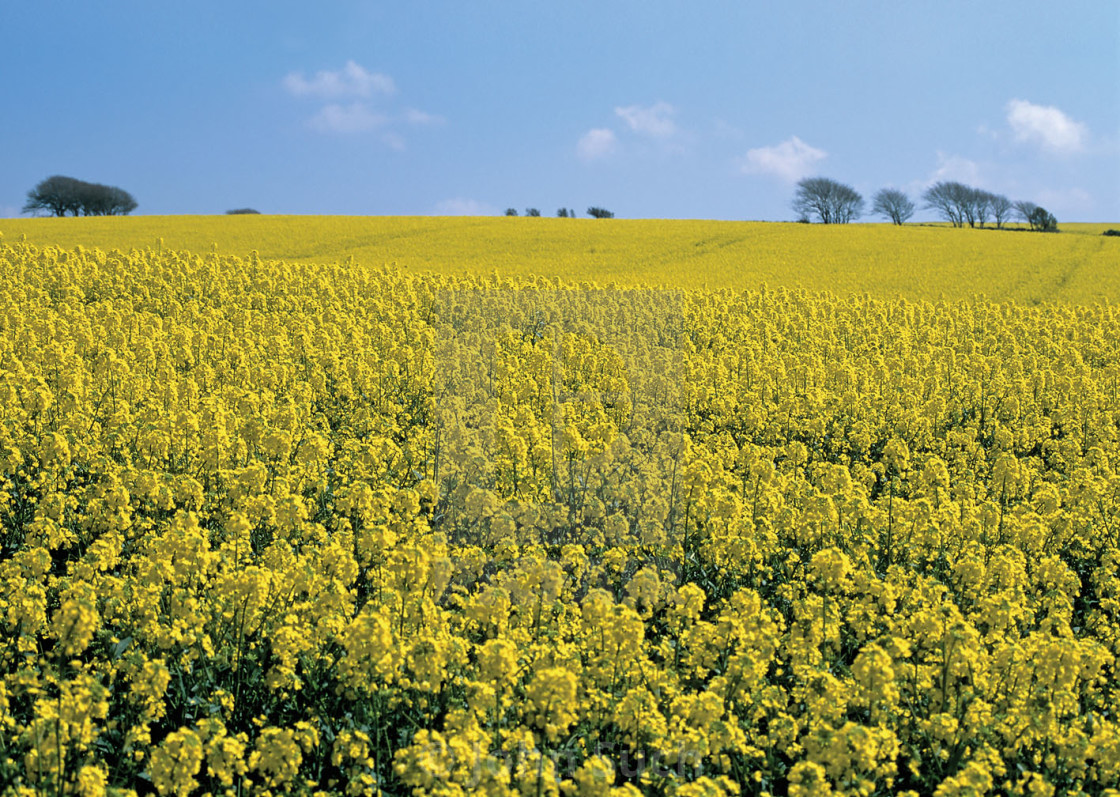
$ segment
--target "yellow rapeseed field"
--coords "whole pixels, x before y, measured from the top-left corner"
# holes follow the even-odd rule
[[[1120,795],[1120,325],[1117,241],[1098,236],[914,228],[506,219],[322,220],[300,224],[262,219],[32,220],[0,226],[0,735],[2,795],[473,795],[583,797],[766,795]]]
[[[1120,237],[1101,236],[1108,224],[1063,224],[1058,235],[920,225],[861,224],[836,226],[721,221],[530,218],[336,217],[252,215],[215,217],[109,217],[0,220],[0,230],[9,240],[70,248],[81,245],[110,250],[161,248],[243,256],[254,250],[263,258],[302,263],[354,263],[366,266],[396,265],[412,273],[458,276],[499,274],[504,277],[558,277],[567,281],[721,289],[787,288],[935,301],[984,297],[1023,304],[1058,301],[1082,303],[1120,298]]]

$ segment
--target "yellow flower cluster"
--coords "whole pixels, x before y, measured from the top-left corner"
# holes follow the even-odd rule
[[[109,252],[0,242],[0,687],[0,794],[631,795],[1118,795],[1120,756],[1120,315],[1109,304],[1029,307],[976,300],[933,303],[781,290],[724,291],[605,287],[543,279],[417,276],[393,267],[327,266],[172,251]]]

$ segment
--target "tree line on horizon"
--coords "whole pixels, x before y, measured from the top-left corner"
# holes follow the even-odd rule
[[[597,219],[606,218],[614,218],[614,213],[604,208],[593,206],[587,209],[587,215]],[[556,215],[559,218],[577,218],[578,215],[574,209],[562,207],[557,210]],[[539,217],[542,215],[539,209],[534,207],[530,207],[525,210],[525,217]],[[515,217],[519,216],[517,209],[510,207],[503,213],[507,217]]]
[[[1030,201],[1013,202],[1005,196],[953,181],[940,181],[927,188],[922,194],[924,208],[934,210],[944,220],[956,227],[984,228],[990,220],[999,230],[1015,216],[1027,224],[1033,231],[1058,232],[1057,219],[1043,208]],[[865,206],[863,195],[850,186],[825,177],[807,177],[798,182],[792,205],[801,222],[808,223],[812,217],[825,224],[842,224],[854,221],[863,214]],[[893,224],[901,225],[912,217],[917,208],[904,191],[886,187],[874,194],[870,213],[889,219]]]
[[[1028,224],[1031,231],[1058,232],[1057,219],[1045,209],[1029,201],[1012,201],[1005,196],[953,181],[940,181],[927,188],[921,196],[925,209],[932,210],[955,227],[985,227],[990,221],[999,230],[1014,217]],[[47,211],[55,216],[128,215],[138,206],[130,193],[118,187],[93,183],[55,174],[43,180],[30,191],[22,212]],[[800,222],[808,223],[814,218],[822,224],[845,224],[859,219],[866,209],[863,195],[850,186],[826,177],[807,177],[798,182],[792,204]],[[915,214],[917,207],[904,191],[884,187],[872,198],[871,213],[889,219],[894,225],[902,225]],[[593,218],[614,218],[614,212],[593,205],[586,213]],[[574,209],[562,207],[555,214],[562,218],[576,218]],[[259,212],[249,207],[226,211],[230,214],[249,214]],[[540,217],[539,208],[526,208],[525,216]],[[507,208],[505,216],[519,216],[515,208]]]

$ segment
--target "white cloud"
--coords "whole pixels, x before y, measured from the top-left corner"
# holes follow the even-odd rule
[[[720,118],[716,118],[713,123],[713,133],[717,138],[729,140],[741,140],[745,137],[742,129]]]
[[[614,114],[624,122],[622,126],[594,128],[588,131],[577,142],[577,154],[580,159],[588,162],[603,159],[625,148],[628,153],[644,155],[680,154],[688,144],[690,136],[679,128],[674,119],[676,108],[667,102],[658,101],[648,106],[632,105],[614,107]]]
[[[307,79],[301,72],[290,72],[283,80],[283,85],[288,92],[297,97],[305,96],[326,99],[337,99],[351,97],[369,98],[375,94],[390,95],[395,93],[396,87],[391,77],[380,73],[372,73],[350,59],[342,69],[336,71],[324,70]]]
[[[406,142],[401,130],[404,126],[435,126],[444,122],[443,117],[410,107],[400,108],[387,99],[397,91],[392,78],[384,74],[371,72],[350,59],[340,70],[325,70],[308,77],[299,72],[292,72],[283,78],[282,85],[291,96],[318,101],[318,110],[306,120],[308,127],[320,133],[350,135],[376,133],[384,145],[395,150],[405,150]]]
[[[979,136],[995,141],[1000,141],[1000,134],[998,130],[995,130],[982,123],[977,127],[976,131]]]
[[[382,142],[391,149],[398,151],[404,151],[406,148],[406,141],[403,136],[393,131],[390,131],[383,134],[381,137]]]
[[[414,108],[408,108],[404,113],[404,120],[410,124],[417,125],[434,125],[443,124],[445,120],[440,116],[434,114],[430,114]]]
[[[387,117],[374,111],[363,102],[355,102],[349,105],[329,104],[320,109],[309,121],[309,126],[320,132],[329,133],[352,134],[372,131],[384,127],[388,122]]]
[[[589,161],[600,159],[606,157],[614,151],[617,145],[617,137],[612,130],[605,128],[596,128],[589,131],[582,136],[577,144],[577,154],[582,160]]]
[[[937,167],[925,177],[916,179],[905,185],[904,189],[912,198],[919,197],[929,188],[939,182],[958,182],[995,191],[984,175],[989,169],[977,162],[960,156],[937,151]]]
[[[1007,104],[1007,120],[1017,141],[1032,143],[1057,153],[1070,153],[1079,151],[1084,148],[1088,133],[1086,126],[1073,120],[1056,107],[1037,105],[1024,100],[1014,99]]]
[[[960,156],[946,154],[941,151],[937,152],[938,166],[923,185],[923,189],[941,181],[959,182],[971,185],[982,184],[981,166],[976,162]]]
[[[747,174],[767,174],[776,176],[785,181],[794,182],[808,175],[815,170],[815,165],[827,157],[827,152],[807,144],[794,135],[788,140],[773,146],[750,149],[741,161],[741,170]]]
[[[473,199],[459,197],[440,201],[436,205],[437,215],[464,216],[497,215],[497,209],[487,203]]]
[[[615,113],[624,120],[632,131],[644,135],[656,138],[669,138],[676,134],[677,130],[673,117],[676,112],[675,108],[667,102],[659,101],[646,108],[636,105],[615,108]]]

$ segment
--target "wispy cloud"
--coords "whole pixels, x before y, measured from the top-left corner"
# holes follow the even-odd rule
[[[319,107],[307,120],[308,127],[321,134],[355,135],[376,133],[382,142],[391,149],[402,150],[406,148],[406,140],[401,127],[435,126],[444,122],[443,117],[411,107],[395,108],[390,98],[398,92],[394,81],[387,75],[370,71],[350,59],[341,70],[323,70],[308,78],[301,72],[292,72],[283,78],[282,85],[289,94],[297,98],[316,101]]]
[[[770,146],[750,149],[740,161],[740,169],[747,174],[771,175],[791,183],[809,175],[815,170],[817,164],[827,158],[827,152],[809,145],[796,136],[792,136],[789,140]]]
[[[352,60],[348,60],[342,69],[334,71],[323,70],[310,77],[305,77],[302,72],[291,72],[283,80],[283,87],[294,96],[328,99],[337,99],[353,97],[367,98],[377,95],[393,95],[396,91],[396,86],[391,77],[380,73],[370,72]]]
[[[739,141],[744,139],[744,131],[738,127],[721,118],[715,118],[712,123],[712,133],[716,138],[731,141]]]
[[[407,108],[403,115],[404,120],[410,124],[421,126],[436,125],[443,124],[446,120],[440,115],[432,114],[413,108]]]
[[[677,154],[682,153],[689,137],[676,123],[677,108],[667,102],[659,101],[647,106],[635,104],[615,107],[614,114],[622,123],[613,127],[598,127],[587,131],[577,142],[576,149],[578,157],[586,162],[600,160],[624,150],[630,153],[659,154]]]
[[[611,154],[617,148],[617,136],[610,128],[595,128],[584,134],[577,143],[577,156],[584,161],[592,161],[604,158]]]
[[[939,151],[937,153],[938,165],[927,180],[922,185],[923,189],[941,181],[959,182],[971,185],[983,186],[984,182],[981,165],[977,162],[957,155],[952,155]]]
[[[398,151],[404,151],[407,147],[406,139],[399,133],[392,131],[386,131],[381,136],[381,141],[391,149]]]
[[[387,117],[374,111],[365,103],[357,102],[346,105],[330,104],[322,107],[308,122],[309,126],[320,132],[329,133],[351,134],[366,132],[383,128],[388,122]]]
[[[614,108],[616,115],[623,119],[631,131],[643,135],[661,139],[669,138],[678,133],[674,118],[676,110],[670,103],[659,101],[647,107],[633,105]]]
[[[1017,141],[1031,143],[1058,154],[1069,154],[1083,150],[1088,136],[1088,131],[1085,125],[1072,119],[1057,107],[1037,105],[1024,100],[1014,99],[1007,104],[1007,121]]]
[[[904,185],[902,189],[914,198],[921,197],[926,190],[938,182],[958,182],[973,186],[990,190],[997,190],[988,178],[990,167],[961,156],[938,151],[936,154],[937,164],[924,178],[917,178]]]

